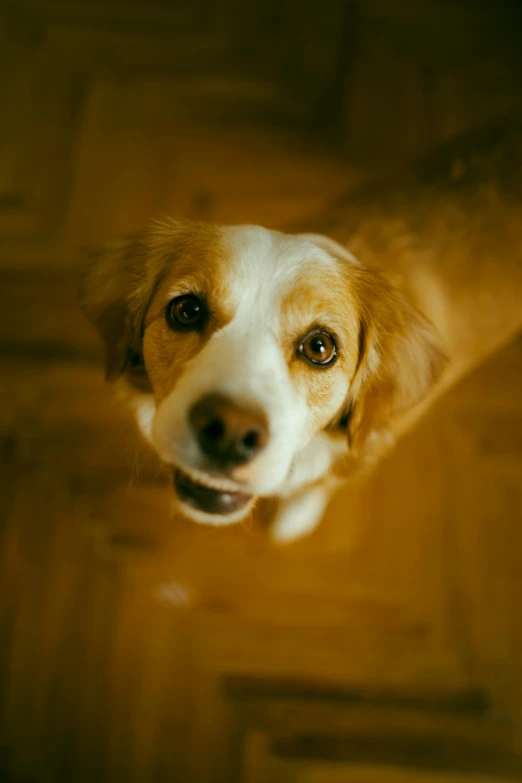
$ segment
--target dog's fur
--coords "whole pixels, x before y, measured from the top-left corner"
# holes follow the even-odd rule
[[[417,170],[403,186],[368,188],[333,206],[328,214],[284,234],[254,226],[217,226],[170,218],[152,224],[141,236],[119,242],[90,256],[82,294],[84,311],[100,332],[105,346],[107,377],[124,388],[142,432],[164,461],[196,482],[224,493],[247,493],[252,499],[232,514],[209,514],[179,502],[182,511],[196,521],[223,525],[244,518],[258,496],[276,496],[280,503],[272,531],[278,540],[291,540],[314,528],[322,514],[333,486],[353,470],[377,459],[442,390],[511,336],[522,324],[522,123],[515,117],[504,125],[465,138]],[[209,470],[189,424],[189,411],[199,398],[217,393],[239,407],[254,406],[267,418],[269,436],[265,447],[250,461],[220,474]],[[193,292],[205,301],[210,318],[202,331],[173,332],[164,315],[172,298]],[[297,349],[312,328],[321,328],[336,337],[338,360],[326,368],[308,365]]]

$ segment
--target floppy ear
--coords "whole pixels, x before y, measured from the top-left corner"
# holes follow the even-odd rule
[[[360,268],[350,271],[350,285],[359,303],[360,320],[358,365],[350,388],[348,404],[342,423],[347,430],[350,449],[357,454],[365,451],[371,433],[386,433],[394,416],[407,410],[424,399],[439,378],[447,361],[438,336],[434,328],[405,298],[400,289],[382,273]]]
[[[162,267],[157,259],[149,260],[143,238],[128,238],[113,241],[98,251],[89,251],[80,292],[81,305],[86,316],[98,331],[104,343],[107,381],[115,381],[127,368],[141,367],[141,334],[143,319]]]
[[[136,387],[146,386],[148,382],[141,352],[143,323],[149,304],[171,261],[181,254],[189,252],[196,259],[201,250],[208,250],[208,245],[219,241],[220,233],[216,227],[199,221],[181,220],[165,217],[154,221],[140,237],[114,241],[102,249],[88,254],[80,295],[83,311],[99,332],[105,345],[106,373],[107,380],[115,380],[126,370]]]

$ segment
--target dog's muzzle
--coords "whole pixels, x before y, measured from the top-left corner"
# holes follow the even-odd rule
[[[267,446],[269,435],[268,423],[265,414],[252,406],[240,405],[224,395],[214,393],[205,395],[191,407],[188,416],[192,437],[196,440],[200,455],[198,470],[177,467],[174,473],[174,486],[178,497],[184,505],[206,514],[226,516],[237,514],[254,500],[252,494],[242,491],[241,486],[234,481],[234,470],[251,462]]]

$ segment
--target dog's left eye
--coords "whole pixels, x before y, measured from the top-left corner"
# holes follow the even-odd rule
[[[202,300],[198,296],[191,294],[176,297],[168,305],[166,311],[166,320],[170,327],[177,330],[188,330],[201,328],[206,320],[207,314],[206,308]]]
[[[300,344],[298,350],[300,355],[310,363],[317,366],[325,367],[331,365],[335,361],[337,354],[337,347],[334,338],[325,331],[315,330],[307,335]]]

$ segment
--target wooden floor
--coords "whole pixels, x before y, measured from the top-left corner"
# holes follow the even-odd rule
[[[1,417],[2,490],[0,554],[0,758],[6,781],[101,783],[113,781],[325,781],[382,783],[520,779],[522,628],[522,341],[515,342],[449,395],[370,480],[338,495],[320,530],[306,541],[278,550],[267,540],[261,520],[229,530],[210,530],[170,518],[170,489],[153,457],[141,447],[103,382],[95,343],[77,312],[70,274],[49,271],[41,274],[1,272]]]
[[[364,176],[327,137],[295,122],[189,120],[185,89],[148,71],[172,54],[159,32],[126,30],[117,55],[91,19],[73,29],[65,3],[53,2],[54,21],[43,38],[29,25],[20,27],[33,48],[15,57],[21,38],[9,35],[0,55],[17,66],[0,74],[14,84],[6,117],[0,187],[0,773],[2,783],[436,783],[522,782],[522,338],[510,345],[452,391],[371,477],[340,492],[317,533],[294,545],[277,549],[266,536],[262,513],[250,524],[224,530],[193,526],[171,516],[168,480],[153,456],[145,449],[104,383],[97,339],[77,309],[77,247],[135,228],[157,212],[277,225],[321,206]],[[139,79],[128,64],[143,56]],[[161,29],[165,4],[153,5]],[[35,12],[36,3],[12,3]]]

